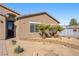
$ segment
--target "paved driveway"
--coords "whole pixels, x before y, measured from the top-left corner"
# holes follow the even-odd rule
[[[8,55],[6,45],[6,40],[0,40],[0,56],[4,56]]]

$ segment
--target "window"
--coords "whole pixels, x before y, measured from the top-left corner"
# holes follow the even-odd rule
[[[34,32],[35,31],[34,28],[34,24],[32,23],[30,23],[30,32]]]
[[[13,22],[11,21],[12,22],[8,21],[7,24],[7,26],[8,30],[12,30],[13,28]]]
[[[39,30],[38,31],[37,26],[40,24],[30,23],[30,32],[38,32]]]

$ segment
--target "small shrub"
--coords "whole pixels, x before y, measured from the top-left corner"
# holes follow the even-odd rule
[[[25,50],[19,46],[16,48],[15,48],[14,52],[19,54],[20,53],[21,53]]]
[[[64,28],[60,26],[56,26],[53,28],[57,31],[61,32],[63,29]]]
[[[15,45],[16,45],[17,41],[16,40],[12,40],[12,44]]]

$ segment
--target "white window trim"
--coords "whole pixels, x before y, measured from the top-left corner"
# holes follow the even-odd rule
[[[39,22],[29,22],[29,23],[40,24],[42,23]]]

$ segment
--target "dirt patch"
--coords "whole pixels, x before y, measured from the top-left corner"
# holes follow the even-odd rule
[[[6,46],[7,44],[8,55],[11,56],[75,56],[79,55],[79,47],[78,49],[79,46],[69,42],[70,43],[60,41],[56,39],[50,40],[52,39],[44,40],[39,39],[41,40],[34,39],[36,40],[32,39],[31,40],[27,39],[25,40],[17,40],[16,39],[17,43],[16,45],[12,45],[12,44],[11,40],[8,40]],[[14,48],[18,46],[19,44],[23,49],[24,47],[24,52],[20,54],[18,54],[14,53]]]

